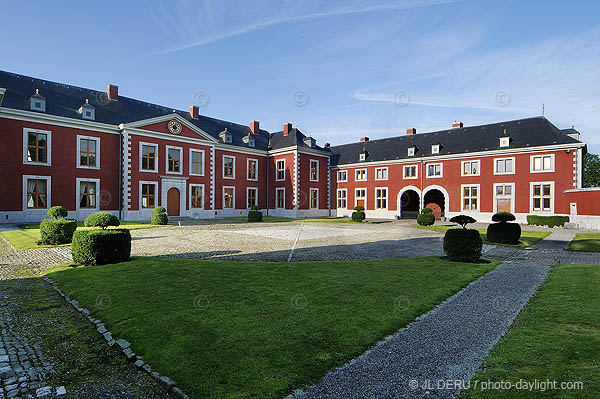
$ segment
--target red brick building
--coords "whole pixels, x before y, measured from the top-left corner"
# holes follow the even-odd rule
[[[350,215],[356,205],[364,205],[368,217],[394,218],[415,216],[425,206],[432,208],[439,218],[469,213],[479,220],[489,220],[497,210],[512,211],[523,222],[527,214],[552,214],[571,215],[572,221],[588,226],[600,225],[600,190],[582,189],[583,157],[586,147],[574,129],[561,130],[542,117],[470,127],[457,123],[450,130],[421,134],[410,128],[403,136],[330,147],[322,147],[290,124],[285,124],[282,131],[271,133],[261,129],[257,121],[242,125],[200,115],[198,107],[190,107],[189,113],[120,96],[117,86],[109,85],[105,93],[4,72],[0,73],[0,215],[0,223],[38,221],[45,218],[49,206],[62,205],[70,211],[70,216],[79,219],[99,210],[114,212],[124,220],[148,220],[154,206],[163,205],[171,216],[206,218],[246,215],[251,205],[258,205],[270,215],[292,217]]]

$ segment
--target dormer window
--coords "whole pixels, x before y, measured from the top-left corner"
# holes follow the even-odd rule
[[[95,107],[90,104],[88,99],[87,98],[85,104],[82,105],[78,111],[81,115],[83,119],[91,120],[95,120]]]
[[[230,132],[229,133],[226,127],[225,130],[220,133],[219,136],[224,143],[231,144],[232,142],[232,136]]]
[[[431,154],[439,154],[440,149],[440,145],[438,144],[433,144],[431,147]]]
[[[255,146],[255,138],[249,135],[245,136],[242,139],[244,143],[248,145],[248,147],[254,148]]]
[[[407,155],[410,157],[415,155],[415,147],[413,146],[414,147],[409,147],[407,151]]]
[[[359,156],[359,161],[365,161],[366,157],[366,153],[360,153]]]
[[[499,143],[500,147],[509,147],[510,143],[510,137],[508,136],[506,137],[500,137],[499,139]]]
[[[4,88],[0,88],[0,106],[1,106],[5,92],[6,92],[6,89]]]
[[[311,137],[305,137],[303,140],[304,144],[308,147],[310,148],[314,148],[316,143],[315,139]]]
[[[45,112],[46,110],[46,101],[44,97],[39,94],[39,89],[36,89],[35,94],[29,97],[30,105],[30,110],[35,111]]]

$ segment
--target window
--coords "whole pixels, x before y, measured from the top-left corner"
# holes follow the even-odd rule
[[[347,190],[345,189],[338,189],[337,192],[337,208],[342,209],[346,209],[347,207]]]
[[[77,148],[79,156],[78,159],[77,167],[84,168],[92,168],[99,169],[100,165],[100,138],[95,137],[81,136],[77,136],[78,141]]]
[[[463,184],[462,189],[463,205],[462,210],[478,210],[479,186],[480,185],[464,186]]]
[[[47,131],[32,129],[24,129],[23,142],[23,164],[32,164],[50,166],[51,162],[51,132]]]
[[[193,208],[203,208],[204,200],[204,185],[198,184],[191,184],[190,187],[190,209]]]
[[[409,147],[407,151],[407,154],[410,158],[410,156],[414,156],[415,154],[415,147]]]
[[[431,153],[434,154],[439,154],[440,146],[439,144],[435,144],[431,146]]]
[[[513,157],[514,158],[509,158],[495,159],[494,162],[494,174],[514,174],[515,172],[515,158]]]
[[[510,137],[502,137],[500,138],[499,139],[499,143],[500,147],[509,147],[510,143]]]
[[[494,185],[494,213],[499,212],[509,212],[514,213],[514,183],[499,183]]]
[[[314,188],[311,188],[310,191],[310,209],[318,209],[319,207],[318,200],[318,196],[319,190]]]
[[[86,101],[78,110],[81,115],[83,119],[91,120],[95,120],[95,107],[89,104],[89,100],[87,98]]]
[[[77,178],[76,181],[78,188],[78,198],[77,209],[93,209],[98,210],[97,192],[98,194],[100,179],[89,179]]]
[[[337,181],[340,182],[347,182],[347,172],[346,170],[342,170],[337,172]]]
[[[224,155],[226,156],[223,156],[223,178],[232,179],[235,177],[235,158],[236,157]]]
[[[247,188],[247,208],[249,209],[253,206],[258,205],[258,189],[256,188]]]
[[[276,207],[277,209],[281,209],[285,208],[285,188],[277,188],[276,191]]]
[[[316,160],[310,160],[310,181],[318,181],[319,179],[319,162]]]
[[[366,157],[366,153],[360,153],[359,156],[359,161],[365,161]]]
[[[223,187],[223,209],[232,209],[235,207],[234,192],[234,187]]]
[[[254,159],[248,159],[247,162],[247,180],[251,180],[254,181],[258,180],[258,174],[257,170],[258,164],[258,160]]]
[[[462,176],[479,176],[480,174],[480,161],[478,160],[476,161],[463,161],[462,164]]]
[[[554,171],[554,153],[549,155],[531,156],[531,173],[552,172]]]
[[[36,89],[35,94],[29,97],[30,105],[30,110],[35,111],[45,112],[46,110],[46,101],[44,97],[39,94],[39,89]]]
[[[443,173],[443,168],[441,163],[436,163],[438,164],[431,164],[427,165],[427,177],[442,177]]]
[[[140,142],[140,155],[141,153],[140,162],[140,171],[149,172],[158,172],[158,161],[157,157],[158,151],[158,144],[153,144]]]
[[[376,168],[375,171],[375,180],[387,180],[388,178],[388,168],[386,167],[382,168]]]
[[[355,171],[355,181],[366,181],[367,179],[367,170],[365,169],[358,169],[356,170]]]
[[[532,211],[549,212],[553,212],[553,184],[550,182],[546,183],[532,183]]]
[[[367,200],[366,193],[366,189],[362,188],[358,189],[355,189],[355,206],[361,206],[365,208],[366,210],[366,198]]]
[[[418,177],[418,167],[415,165],[408,165],[403,167],[403,178],[406,179],[417,179]]]
[[[190,149],[190,175],[204,176],[204,151],[198,150]]]
[[[153,182],[151,183],[141,183],[141,208],[155,208],[156,188],[157,184]]]
[[[283,160],[277,160],[276,163],[276,179],[277,181],[281,181],[285,180],[285,160],[281,159]]]
[[[225,144],[226,143],[231,144],[232,142],[232,134],[226,130],[228,129],[226,127],[225,130],[220,133],[219,136]]]
[[[376,188],[375,192],[376,200],[376,209],[387,209],[387,188]]]
[[[180,147],[167,146],[167,173],[171,173],[182,174],[182,159],[181,161],[182,148]]]
[[[44,178],[34,179],[36,178],[26,178],[26,209],[44,209],[48,208],[48,203],[47,199],[48,193],[48,181]]]

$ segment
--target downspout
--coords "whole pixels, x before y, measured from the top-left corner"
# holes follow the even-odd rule
[[[421,162],[420,185],[420,195],[419,193],[420,199],[420,203],[419,214],[424,207],[423,184],[423,175],[424,171],[423,171],[425,163],[421,158],[420,164]]]
[[[123,161],[122,157],[123,139],[122,130],[120,130],[119,133],[120,140],[119,145],[119,176],[118,199],[119,220],[122,220],[122,171]]]
[[[269,185],[270,176],[269,171],[269,157],[268,150],[267,148],[266,163],[266,212],[266,216],[268,216],[269,212],[269,202],[270,198]]]

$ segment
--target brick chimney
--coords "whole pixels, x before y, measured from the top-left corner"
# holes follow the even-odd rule
[[[364,136],[366,137],[361,137],[360,140],[361,142],[365,142],[369,141],[369,137],[368,137]]]
[[[292,124],[290,123],[286,123],[284,124],[283,135],[286,136],[287,136],[292,129]]]
[[[259,121],[254,121],[256,120],[249,122],[249,126],[253,134],[259,134]]]
[[[452,125],[452,127],[453,129],[458,128],[462,128],[463,126],[463,122],[454,122]]]
[[[408,135],[412,135],[416,134],[416,128],[408,128],[406,134]]]
[[[199,117],[199,107],[197,106],[192,105],[191,107],[190,105],[190,116],[194,119],[198,119]]]
[[[115,85],[109,84],[108,83],[107,92],[108,97],[110,100],[114,100],[117,101],[119,96],[118,93],[118,91],[119,87]]]

